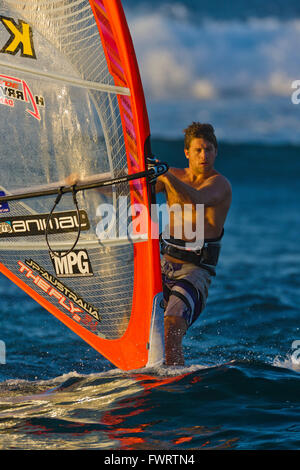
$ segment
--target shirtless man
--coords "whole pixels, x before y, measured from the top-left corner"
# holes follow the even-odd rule
[[[172,237],[172,221],[170,225],[170,238],[166,240],[161,240],[162,263],[165,309],[165,361],[167,365],[184,365],[184,359],[182,349],[182,340],[188,328],[193,324],[205,307],[208,291],[218,258],[225,220],[231,204],[232,194],[231,186],[228,180],[214,169],[218,146],[213,127],[208,124],[193,123],[185,131],[185,155],[188,160],[188,167],[183,169],[172,168],[165,174],[159,177],[156,184],[156,192],[165,192],[169,208],[174,204],[190,204],[194,208],[193,215],[194,224],[196,204],[204,204],[204,230],[205,244],[200,253],[186,250],[186,239],[178,240]]]

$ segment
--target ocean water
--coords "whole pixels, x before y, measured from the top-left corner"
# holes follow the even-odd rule
[[[7,450],[69,450],[88,449],[108,451],[192,451],[213,450],[298,450],[300,446],[300,330],[299,317],[300,300],[299,201],[300,157],[299,107],[291,102],[291,83],[299,78],[300,5],[295,1],[233,1],[229,4],[215,0],[209,3],[196,0],[178,2],[123,0],[136,47],[146,94],[153,137],[153,150],[157,157],[173,166],[185,166],[181,130],[193,120],[209,121],[215,126],[220,145],[216,166],[233,184],[233,202],[226,224],[217,275],[210,289],[207,307],[184,339],[185,367],[163,367],[150,371],[125,373],[118,370],[4,277],[0,277],[0,448]]]
[[[116,369],[3,276],[0,283],[1,337],[6,347],[6,364],[0,364],[0,448],[5,449],[53,449],[150,450],[232,449],[237,450],[294,450],[300,447],[300,384],[299,273],[300,257],[299,250],[298,183],[300,175],[299,147],[289,146],[269,146],[246,144],[221,144],[217,166],[231,181],[233,188],[233,203],[227,222],[217,276],[211,287],[206,309],[187,334],[183,344],[187,364],[182,368],[162,367],[147,374],[125,373]],[[153,140],[153,148],[160,157],[177,166],[182,164],[182,141]]]

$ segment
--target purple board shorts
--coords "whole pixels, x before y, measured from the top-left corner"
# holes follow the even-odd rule
[[[190,263],[175,263],[168,260],[163,256],[161,260],[165,316],[176,316],[184,318],[189,328],[197,319],[205,307],[208,295],[208,289],[211,283],[212,276],[207,270]]]

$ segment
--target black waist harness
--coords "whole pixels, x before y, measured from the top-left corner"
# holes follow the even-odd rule
[[[172,238],[172,237],[166,240],[160,236],[160,240],[161,254],[166,254],[180,260],[188,262],[205,269],[209,271],[212,276],[216,274],[215,268],[218,262],[220,252],[221,248],[221,240],[225,231],[223,229],[221,236],[215,239],[206,239],[201,250],[189,250],[186,246],[185,241],[177,239]]]

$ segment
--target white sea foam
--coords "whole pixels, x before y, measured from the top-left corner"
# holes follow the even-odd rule
[[[293,353],[289,355],[284,359],[277,357],[274,360],[273,365],[277,367],[285,368],[290,369],[297,372],[300,372],[300,356],[299,352],[295,351]]]

